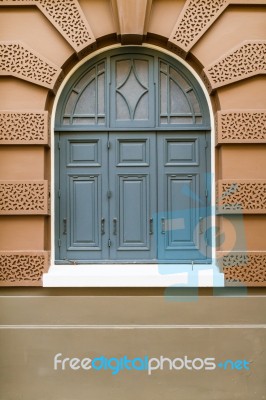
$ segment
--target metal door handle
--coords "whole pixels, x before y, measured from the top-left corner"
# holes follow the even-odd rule
[[[101,233],[102,235],[105,234],[105,218],[101,218]]]
[[[161,233],[164,234],[165,234],[165,218],[161,218]]]
[[[63,235],[66,235],[67,233],[67,220],[65,217],[63,220]]]
[[[113,235],[117,235],[117,218],[113,218]]]
[[[153,233],[153,218],[150,218],[149,223],[150,227],[149,225],[149,232],[151,236]]]
[[[200,217],[199,220],[199,234],[203,234],[203,217]]]

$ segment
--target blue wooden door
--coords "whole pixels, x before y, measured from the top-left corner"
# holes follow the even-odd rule
[[[109,166],[109,185],[112,192],[110,202],[110,221],[111,225],[110,234],[111,243],[110,250],[110,259],[115,260],[147,260],[156,260],[157,255],[154,231],[154,223],[153,219],[157,209],[157,188],[156,165],[157,154],[156,153],[156,137],[155,133],[140,132],[134,133],[124,133],[110,133]]]
[[[101,261],[150,262],[187,262],[207,260],[207,251],[206,240],[209,194],[207,190],[208,181],[206,151],[206,134],[191,132],[139,132],[81,133],[74,134],[66,133],[60,135],[60,188],[58,193],[60,204],[59,232],[60,240],[60,259],[81,262]]]
[[[209,193],[207,189],[209,176],[207,173],[207,161],[206,156],[207,138],[204,132],[202,133],[190,132],[186,133],[182,132],[175,132],[164,133],[158,134],[158,215],[157,220],[158,242],[158,260],[162,262],[169,260],[177,262],[187,262],[207,260],[207,223],[210,212],[209,207]]]
[[[60,240],[59,244],[60,258],[62,260],[86,261],[95,260],[102,260],[108,258],[108,235],[106,235],[106,226],[108,215],[107,190],[108,184],[108,151],[107,147],[108,137],[107,133],[93,134],[76,133],[74,134],[60,134],[60,180],[58,193],[60,204],[59,227]]]
[[[71,134],[65,133],[60,135],[60,188],[58,192],[60,206],[59,237],[59,256],[61,260],[84,262],[108,260],[144,260],[156,260],[157,256],[154,232],[154,226],[153,217],[157,210],[156,161],[156,137],[154,133],[101,133],[96,134],[90,133]]]

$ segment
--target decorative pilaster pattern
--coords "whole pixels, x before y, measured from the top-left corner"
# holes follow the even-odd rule
[[[5,42],[0,42],[0,53],[1,57],[0,64],[0,75],[9,75],[14,76],[47,88],[53,89],[56,81],[60,74],[61,69],[48,60],[33,51],[24,44],[16,41],[12,42],[7,41]]]
[[[40,214],[44,215],[48,214],[48,202],[49,198],[48,187],[48,181],[0,181],[0,215],[22,215],[27,214],[36,215]]]
[[[91,46],[95,43],[95,39],[91,29],[77,0],[0,0],[0,5],[12,5],[16,6],[21,5],[25,6],[28,5],[36,5],[40,10],[75,50],[77,53],[86,47]]]
[[[225,214],[266,214],[266,180],[254,180],[250,181],[242,180],[220,180],[217,184],[217,209],[218,213]]]
[[[219,16],[229,4],[229,0],[214,0],[210,1],[208,0],[188,0],[186,3],[177,21],[169,38],[169,47],[179,47],[186,53],[188,52]]]
[[[266,112],[262,112],[262,110],[255,110],[237,111],[231,110],[233,111],[219,111],[216,116],[217,122],[217,144],[232,143],[239,143],[237,144],[246,143],[266,143]]]
[[[260,40],[253,41],[248,41],[244,42],[220,58],[212,64],[204,69],[204,80],[210,92],[215,89],[228,84],[256,75],[266,73],[266,41]]]
[[[266,286],[266,252],[258,252],[234,252],[227,254],[223,254],[223,252],[218,252],[219,263],[224,274],[226,283],[236,285],[238,284],[246,286]]]
[[[43,145],[48,144],[48,113],[45,111],[30,111],[4,111],[0,113],[0,144],[14,145],[21,144],[38,144]]]
[[[43,273],[47,272],[49,265],[49,252],[45,251],[0,251],[0,286],[42,286],[42,277]]]

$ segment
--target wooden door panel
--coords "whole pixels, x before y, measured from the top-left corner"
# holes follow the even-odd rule
[[[156,260],[156,251],[154,235],[150,228],[152,224],[152,215],[156,212],[157,206],[156,171],[156,135],[153,133],[127,133],[111,133],[109,139],[111,144],[109,154],[109,171],[110,187],[112,191],[112,195],[110,201],[110,217],[112,225],[111,234],[110,258],[114,260]]]
[[[168,260],[184,262],[201,261],[207,259],[206,249],[207,249],[204,233],[206,232],[206,218],[209,212],[209,207],[207,204],[207,184],[208,176],[206,170],[205,134],[192,132],[186,133],[179,132],[175,133],[160,133],[157,138],[158,154],[158,216],[157,220],[158,244],[158,259],[160,263]]]
[[[133,175],[129,176],[117,176],[118,182],[119,210],[118,219],[119,223],[118,238],[118,250],[133,248],[136,249],[144,249],[148,250],[149,239],[148,234],[147,224],[149,216],[148,214],[149,208],[148,200],[149,184],[149,180],[147,176],[143,175],[136,176]]]
[[[101,184],[100,177],[96,176],[81,176],[73,178],[70,175],[69,180],[69,191],[68,195],[70,200],[69,203],[70,211],[69,209],[70,218],[68,250],[75,250],[80,247],[84,250],[100,250],[101,242],[100,234],[101,206]]]
[[[106,227],[106,221],[108,218],[108,207],[106,194],[108,186],[108,164],[107,145],[108,133],[89,134],[85,133],[79,133],[71,134],[65,133],[60,135],[60,215],[59,227],[61,244],[59,248],[60,252],[60,259],[75,260],[78,262],[86,262],[92,260],[108,259],[108,241],[109,233]]]

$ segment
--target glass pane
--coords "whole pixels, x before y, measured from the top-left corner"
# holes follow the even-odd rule
[[[127,105],[125,101],[122,96],[118,93],[116,95],[116,108],[117,120],[129,120],[130,118],[129,110]]]
[[[109,89],[105,72],[107,63],[105,59],[91,67],[76,81],[69,93],[61,120],[63,125],[79,124],[86,125],[107,125],[106,112],[108,98],[111,104],[111,118],[115,126],[115,120],[120,122],[119,126],[123,126],[123,120],[128,125],[131,120],[134,126],[134,121],[143,121],[144,127],[154,116],[161,125],[174,124],[201,124],[203,120],[201,106],[198,93],[194,91],[193,86],[182,72],[172,66],[166,61],[154,57],[154,62],[144,55],[132,54],[125,55],[126,59],[122,59],[121,55],[117,58],[111,59],[111,73],[112,83],[110,87],[111,91],[109,96]],[[158,100],[159,116],[155,116],[155,98],[150,99],[153,88],[153,82],[151,89],[149,85],[152,80],[150,75],[152,70],[158,73],[156,83],[158,90]],[[154,102],[154,111],[150,114],[151,106],[150,101]]]
[[[148,61],[142,60],[134,60],[134,65],[136,74],[138,79],[142,85],[146,88],[148,88],[149,80],[149,78]]]
[[[73,118],[73,124],[80,125],[95,125],[95,118],[93,117],[90,118],[88,117],[84,118]]]
[[[95,78],[85,89],[79,99],[76,106],[75,113],[76,114],[96,114],[95,103],[96,105],[96,89]]]
[[[145,93],[143,97],[140,100],[136,108],[135,114],[134,116],[134,120],[146,120],[149,118],[148,111],[148,93]]]
[[[193,122],[193,118],[191,117],[183,117],[173,116],[175,117],[170,117],[170,124],[192,124]]]
[[[163,124],[168,124],[168,117],[161,117],[160,119],[160,123]]]
[[[98,117],[98,125],[105,125],[105,118],[103,117]]]
[[[168,112],[167,107],[167,101],[168,97],[167,88],[167,82],[168,78],[164,73],[160,73],[160,105],[161,109],[160,112],[161,114],[165,114]]]
[[[98,67],[98,74],[104,72],[105,70],[105,63],[103,62],[99,64]]]
[[[65,114],[72,114],[73,112],[77,97],[78,96],[77,93],[73,92],[70,95],[65,108]]]
[[[162,62],[160,62],[160,70],[166,73],[168,73],[168,65]]]
[[[170,79],[170,106],[171,114],[174,113],[191,113],[191,110],[188,101],[186,97],[182,91],[179,86]]]
[[[79,91],[83,89],[90,81],[94,79],[96,74],[96,70],[95,67],[91,69],[79,80],[79,81],[75,87],[75,89]]]
[[[191,88],[187,81],[174,69],[171,66],[170,69],[170,77],[177,83],[178,83],[181,88],[185,91],[189,90]]]
[[[137,105],[141,98],[144,94],[146,90],[139,82],[137,78],[133,69],[132,69],[125,83],[122,84],[117,90],[123,97],[130,111],[130,115],[131,119],[133,118]]]
[[[100,74],[102,75],[98,76],[98,114],[104,114],[105,112],[105,76],[104,74]]]
[[[116,64],[116,87],[118,87],[122,84],[125,83],[126,78],[129,76],[131,67],[131,60],[121,60],[123,61],[118,61]]]
[[[70,125],[70,118],[65,118],[67,117],[63,118],[63,125]]]
[[[192,90],[188,92],[187,95],[192,105],[194,113],[198,113],[202,110],[200,110],[200,106],[194,92]]]

